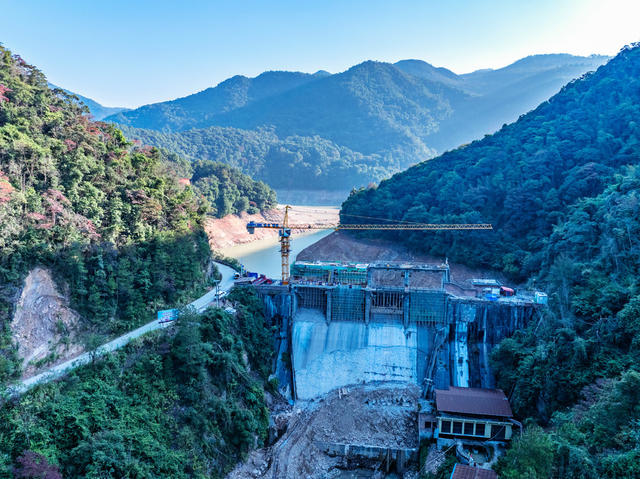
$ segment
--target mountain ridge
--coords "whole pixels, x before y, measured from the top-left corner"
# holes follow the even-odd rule
[[[312,75],[298,72],[266,72],[253,78],[234,76],[209,89],[171,101],[148,105],[105,118],[105,120],[166,133],[179,133],[195,128],[202,129],[215,126],[253,130],[272,127],[279,136],[318,136],[365,155],[376,154],[395,157],[394,162],[407,166],[496,130],[503,124],[534,108],[569,81],[598,66],[608,58],[603,56],[579,57],[566,54],[528,56],[503,68],[459,75],[442,67],[436,67],[420,60],[402,60],[394,64],[367,60],[336,74],[317,73]]]
[[[250,86],[259,87],[259,83],[276,75],[280,76],[283,86],[277,93],[283,93],[307,82],[306,81],[290,82],[297,77],[311,80],[344,74],[369,62],[390,65],[405,73],[432,80],[438,80],[454,84],[463,89],[468,89],[471,78],[489,75],[501,75],[507,72],[522,71],[524,65],[538,65],[538,71],[542,68],[548,69],[557,66],[558,62],[591,66],[599,62],[603,62],[610,57],[593,55],[589,57],[574,56],[569,54],[542,54],[525,57],[504,67],[496,69],[485,69],[459,75],[443,67],[436,67],[422,60],[411,59],[403,60],[394,63],[382,62],[364,61],[336,74],[331,74],[320,70],[313,74],[291,71],[267,71],[255,77],[248,77],[241,75],[235,75],[213,86],[198,92],[171,100],[142,106],[125,113],[111,116],[107,120],[142,128],[150,127],[139,122],[136,112],[142,109],[147,110],[152,107],[178,106],[182,103],[189,105],[217,90],[219,94],[227,90],[232,83],[241,81],[246,83],[245,89]],[[168,119],[166,123],[153,128],[162,131],[174,131],[184,129],[181,125],[171,125]],[[213,123],[187,123],[186,127],[226,126]],[[211,111],[212,115],[223,113],[223,111]],[[255,99],[261,99],[269,95],[258,95]],[[241,103],[235,107],[245,107],[248,103]],[[553,61],[552,65],[543,65]]]
[[[124,107],[107,107],[92,99],[87,97],[63,88],[50,83],[47,84],[52,89],[60,89],[73,96],[77,97],[80,103],[82,103],[88,107],[90,112],[95,120],[101,120],[108,116],[114,115],[124,111],[128,111],[131,109]]]

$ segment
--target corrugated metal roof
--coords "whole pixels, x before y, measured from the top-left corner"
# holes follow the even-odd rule
[[[497,479],[498,477],[496,473],[491,470],[468,466],[460,464],[456,464],[452,473],[450,479]]]
[[[513,415],[508,401],[503,391],[498,389],[488,389],[451,387],[447,390],[435,390],[436,402],[436,409],[440,412],[466,414],[483,416],[506,417],[512,417]]]

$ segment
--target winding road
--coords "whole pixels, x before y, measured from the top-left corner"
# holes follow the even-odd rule
[[[151,331],[166,327],[169,323],[160,323],[155,320],[114,339],[104,344],[93,351],[86,352],[74,358],[59,364],[39,374],[23,380],[7,389],[7,395],[12,396],[19,396],[36,385],[49,382],[59,378],[74,369],[90,362],[94,359],[110,352],[120,349],[131,341]],[[219,286],[218,291],[228,291],[233,287],[235,270],[216,261],[216,265],[222,276]],[[215,288],[188,304],[185,308],[192,308],[198,312],[202,312],[215,301],[216,295]]]

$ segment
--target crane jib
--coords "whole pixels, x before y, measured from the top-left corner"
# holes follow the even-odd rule
[[[276,229],[279,230],[279,236],[282,267],[282,284],[289,284],[290,273],[289,268],[290,242],[292,230],[324,230],[328,229],[341,230],[393,230],[416,231],[434,231],[479,230],[493,230],[492,224],[424,224],[420,223],[372,224],[344,224],[340,223],[326,224],[290,224],[288,214],[290,206],[285,206],[283,223],[261,223],[252,221],[247,223],[246,227],[249,233],[254,234],[256,228]]]
[[[492,224],[291,224],[285,227],[284,225],[275,223],[262,223],[248,222],[247,229],[251,232],[256,228],[297,230],[317,229],[354,230],[450,230],[493,230]]]

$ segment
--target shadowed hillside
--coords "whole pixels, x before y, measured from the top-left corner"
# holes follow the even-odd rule
[[[416,233],[387,236],[420,252],[442,255],[463,263],[499,268],[512,278],[534,280],[548,292],[550,309],[529,327],[503,342],[491,355],[498,386],[509,393],[512,407],[518,417],[530,417],[548,428],[546,432],[532,424],[498,464],[499,477],[519,478],[540,470],[532,477],[595,478],[637,477],[639,452],[637,434],[640,417],[640,355],[640,241],[640,44],[627,48],[595,72],[569,84],[547,102],[495,134],[420,164],[381,183],[378,187],[354,192],[342,206],[343,222],[354,222],[361,215],[399,221],[438,223],[493,223],[493,233]]]

